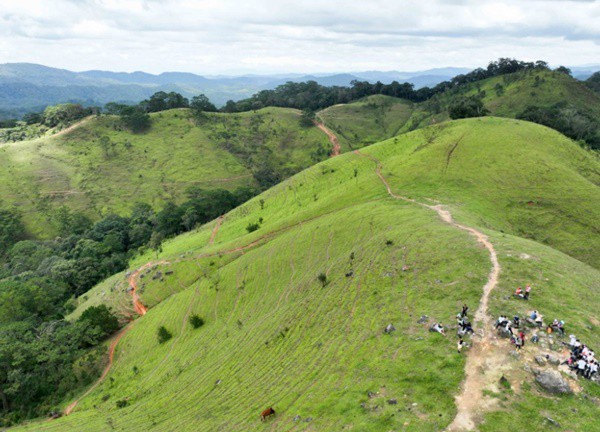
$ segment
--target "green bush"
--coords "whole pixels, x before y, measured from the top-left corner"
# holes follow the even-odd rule
[[[193,315],[189,317],[189,321],[193,328],[196,329],[202,327],[205,323],[205,321],[200,317],[199,316],[194,314],[195,315]]]
[[[163,326],[160,326],[158,330],[157,335],[159,344],[162,344],[166,342],[172,338],[172,334]]]

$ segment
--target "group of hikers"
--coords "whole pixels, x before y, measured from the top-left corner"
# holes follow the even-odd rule
[[[527,284],[524,292],[520,285],[516,290],[514,294],[514,296],[515,296],[524,300],[529,300],[529,298],[531,290],[531,285]]]
[[[598,361],[595,357],[595,352],[586,345],[581,343],[574,335],[570,335],[570,340],[569,344],[563,343],[570,347],[570,357],[561,364],[567,364],[570,369],[575,371],[575,373],[588,379],[593,379],[598,372],[599,366]]]
[[[458,325],[458,329],[457,333],[459,337],[459,341],[457,343],[457,349],[458,353],[461,353],[462,348],[466,345],[462,337],[469,333],[474,333],[472,326],[468,318],[468,311],[469,307],[465,304],[464,304],[460,313],[456,315]],[[430,331],[437,332],[445,336],[445,329],[442,323],[435,322],[430,328]]]
[[[524,325],[525,323],[534,328],[530,338],[531,342],[535,343],[539,341],[538,330],[543,328],[548,334],[555,333],[561,338],[565,336],[565,321],[555,318],[550,325],[544,326],[543,315],[536,310],[529,311],[524,321],[517,314],[511,318],[502,314],[497,320],[494,326],[498,331],[504,332],[506,336],[510,336],[511,341],[517,351],[522,350],[526,339]],[[570,348],[570,357],[562,363],[568,365],[570,369],[574,370],[578,376],[582,376],[588,379],[592,379],[598,374],[599,364],[594,352],[589,346],[581,343],[574,335],[570,335],[570,342],[564,344]],[[458,326],[457,334],[459,338],[456,346],[459,354],[466,345],[462,337],[470,333],[475,333],[468,318],[468,306],[464,304],[460,313],[456,315]],[[524,291],[520,286],[516,289],[514,296],[520,299],[529,300],[532,285],[527,284]],[[443,323],[435,322],[430,326],[429,331],[447,335]]]
[[[516,350],[520,350],[524,346],[525,342],[525,336],[524,331],[520,330],[516,335],[512,328],[520,329],[521,321],[518,315],[515,315],[511,321],[506,315],[501,315],[496,322],[495,328],[505,332],[506,334],[510,334],[511,339],[511,343],[515,345]]]

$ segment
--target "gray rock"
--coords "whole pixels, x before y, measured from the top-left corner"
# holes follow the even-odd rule
[[[546,358],[548,362],[549,363],[553,365],[557,366],[561,363],[560,362],[559,358],[553,355],[547,355]]]
[[[535,359],[536,363],[541,366],[543,366],[547,364],[546,359],[542,356],[536,356]]]
[[[573,392],[569,384],[562,376],[560,372],[553,370],[548,370],[546,371],[538,371],[533,373],[537,374],[535,378],[539,385],[547,391],[551,393],[560,394],[570,394]]]
[[[397,399],[390,399],[386,402],[390,405],[396,405],[398,404]]]
[[[549,417],[545,417],[546,420],[551,424],[556,427],[561,427],[559,423],[551,418]]]
[[[311,417],[306,418],[304,421],[307,422],[307,423],[312,421],[314,419]]]
[[[421,316],[419,320],[417,322],[418,324],[422,324],[427,323],[429,317],[426,315],[422,315],[424,316]]]
[[[297,422],[301,420],[301,417],[298,415],[296,415],[293,419],[294,422]]]
[[[520,353],[517,351],[511,351],[510,354],[512,357],[518,360],[520,359]]]

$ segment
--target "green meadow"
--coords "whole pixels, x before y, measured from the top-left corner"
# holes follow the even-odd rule
[[[443,222],[433,210],[390,197],[376,173],[374,160],[349,152],[306,169],[228,213],[217,231],[215,221],[164,243],[162,252],[136,257],[131,269],[156,261],[138,282],[139,295],[150,308],[147,314],[136,319],[117,347],[114,364],[107,378],[77,406],[72,414],[53,421],[33,422],[10,430],[19,431],[126,431],[275,430],[440,431],[451,422],[456,412],[454,400],[464,376],[464,356],[456,353],[453,324],[463,302],[476,308],[491,266],[488,253],[472,236]],[[526,122],[491,117],[456,121],[404,134],[361,150],[379,161],[393,191],[422,203],[446,205],[457,221],[485,232],[496,248],[502,269],[498,286],[491,296],[491,315],[523,313],[537,307],[546,317],[564,319],[568,328],[592,346],[599,347],[597,311],[600,283],[597,224],[600,211],[599,162],[595,155],[551,129]],[[494,394],[500,406],[482,418],[481,430],[496,431],[518,428],[540,429],[550,417],[574,430],[587,430],[597,419],[598,384],[583,383],[579,394],[553,398],[542,392],[524,370],[524,360],[540,349],[527,344],[521,360],[510,360],[509,387]],[[100,284],[79,299],[73,318],[92,304],[108,303],[125,316],[132,313],[124,272]],[[510,293],[524,283],[533,283],[534,289],[530,303],[511,300]],[[451,326],[446,337],[427,331],[434,320]],[[163,325],[174,337],[159,345],[156,332]],[[258,415],[271,405],[278,414],[263,424]],[[205,324],[195,330],[188,321],[193,314],[204,318]],[[397,330],[389,335],[382,331],[390,322]],[[417,323],[421,315],[428,315],[428,323]],[[260,227],[252,232],[247,226],[257,223]],[[81,394],[71,394],[65,406]]]
[[[152,127],[144,134],[133,134],[123,128],[115,116],[103,116],[94,118],[67,132],[34,140],[0,144],[0,196],[5,205],[13,205],[20,209],[27,227],[33,236],[51,237],[56,229],[53,214],[58,207],[66,206],[95,220],[112,213],[127,214],[135,202],[146,202],[158,210],[168,201],[179,203],[185,200],[185,192],[191,185],[208,189],[221,188],[232,190],[240,186],[259,187],[260,169],[285,178],[327,157],[331,148],[326,136],[316,128],[305,128],[299,125],[299,115],[294,109],[266,108],[255,112],[233,114],[207,113],[198,124],[191,118],[188,109],[172,110],[152,114]],[[110,144],[106,147],[100,143],[107,138]]]

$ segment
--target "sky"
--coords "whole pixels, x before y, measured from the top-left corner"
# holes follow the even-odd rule
[[[27,62],[79,71],[94,69],[129,72],[139,70],[148,72],[181,71],[209,75],[217,74],[343,72],[373,70],[414,71],[446,66],[477,67],[501,57],[512,57],[527,61],[544,60],[553,65],[575,66],[600,63],[600,0],[519,0],[497,1],[475,0],[321,0],[317,1],[255,0],[0,0],[0,63]]]

